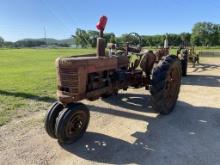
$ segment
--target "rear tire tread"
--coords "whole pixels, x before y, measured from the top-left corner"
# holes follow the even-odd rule
[[[177,69],[179,70],[180,81],[181,81],[181,65],[179,60],[176,56],[172,55],[168,55],[168,56],[163,57],[156,67],[153,69],[152,78],[152,84],[150,87],[151,98],[153,109],[161,114],[165,115],[168,114],[173,111],[176,101],[173,103],[171,107],[166,107],[164,96],[165,92],[165,80],[168,72],[172,65],[177,65]],[[180,88],[180,83],[179,81],[179,85],[177,90],[176,93],[177,94],[176,99],[177,100]]]

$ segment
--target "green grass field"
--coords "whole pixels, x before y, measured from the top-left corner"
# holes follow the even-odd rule
[[[69,56],[73,55],[91,53],[96,51],[93,49],[6,49],[4,50],[0,50],[0,114],[0,125],[2,125],[9,121],[14,117],[19,116],[26,113],[25,112],[21,113],[21,111],[35,111],[34,107],[30,104],[34,104],[30,100],[49,101],[55,99],[56,87],[56,78],[55,67],[54,62],[57,57],[62,56]]]
[[[38,111],[42,106],[42,102],[45,102],[49,105],[56,97],[56,78],[55,67],[54,62],[57,57],[62,56],[67,56],[83,54],[95,52],[95,49],[4,49],[0,50],[0,114],[0,126],[10,121],[11,119],[25,115],[29,112]],[[175,52],[175,50],[172,51]]]

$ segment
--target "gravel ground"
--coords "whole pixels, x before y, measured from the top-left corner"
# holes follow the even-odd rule
[[[151,109],[149,92],[142,89],[130,89],[125,92],[120,92],[119,96],[95,101],[96,102],[83,101],[91,109],[91,120],[86,134],[77,143],[67,146],[60,146],[55,139],[50,138],[45,132],[43,126],[44,110],[33,114],[26,117],[15,120],[4,126],[0,127],[0,164],[4,165],[14,164],[18,165],[23,164],[31,165],[32,164],[60,164],[65,165],[80,164],[124,164],[179,165],[218,165],[220,161],[220,77],[220,65],[216,64],[211,65],[207,64],[203,64],[194,68],[189,68],[189,76],[183,78],[180,95],[176,106],[174,112],[167,116],[160,116]],[[45,108],[49,106],[49,103],[42,103]]]

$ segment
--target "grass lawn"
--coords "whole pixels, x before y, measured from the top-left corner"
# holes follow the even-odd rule
[[[0,114],[0,126],[8,122],[13,118],[20,117],[28,113],[40,110],[46,107],[42,107],[44,103],[48,103],[43,106],[49,106],[51,102],[55,100],[56,96],[56,78],[55,67],[54,62],[57,57],[62,56],[67,56],[83,54],[95,52],[95,49],[0,49]],[[177,50],[173,50],[170,52],[174,52]],[[204,58],[206,62],[208,59]]]
[[[51,101],[57,97],[55,96],[56,90],[56,78],[55,67],[54,62],[57,57],[62,56],[67,56],[83,54],[95,52],[95,49],[2,49],[0,52],[0,116],[0,126],[10,121],[13,117],[17,117],[26,113],[24,111],[35,111],[36,105],[35,107],[36,101],[31,103],[31,100],[44,101],[46,102]]]

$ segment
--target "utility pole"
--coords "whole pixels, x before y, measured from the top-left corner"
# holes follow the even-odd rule
[[[46,27],[44,25],[44,39],[47,46],[47,38]]]

